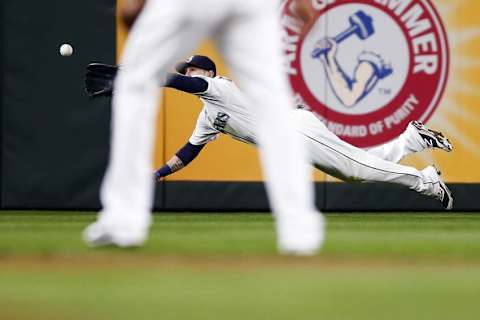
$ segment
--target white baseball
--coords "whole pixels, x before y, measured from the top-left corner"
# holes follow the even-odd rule
[[[71,56],[73,53],[73,47],[69,44],[62,44],[60,47],[59,51],[62,56]]]

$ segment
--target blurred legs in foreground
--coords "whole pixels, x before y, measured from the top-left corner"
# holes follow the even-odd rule
[[[89,226],[84,233],[85,241],[92,246],[110,244],[121,246],[139,246],[147,239],[151,218],[151,209],[153,197],[152,158],[158,97],[158,84],[177,60],[192,52],[202,40],[210,36],[214,37],[241,88],[251,100],[252,112],[255,117],[261,160],[271,207],[276,223],[278,246],[280,253],[306,255],[314,254],[321,246],[324,236],[324,221],[314,206],[313,195],[313,185],[305,147],[288,116],[288,112],[292,107],[290,89],[282,68],[282,50],[276,1],[247,0],[240,2],[232,0],[219,1],[211,0],[147,1],[143,10],[131,30],[121,62],[122,66],[116,79],[112,115],[112,133],[110,161],[102,186],[100,195],[103,206],[96,223]],[[205,14],[206,7],[210,13]]]

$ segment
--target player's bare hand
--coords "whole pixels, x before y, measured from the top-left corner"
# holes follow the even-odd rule
[[[121,10],[120,9],[121,18],[123,22],[127,27],[129,29],[131,28],[142,10],[144,6],[145,2],[145,0],[124,0],[123,3]]]
[[[311,8],[310,0],[296,0],[294,3],[292,13],[298,18],[303,21],[305,25],[307,25],[311,23],[313,19],[314,15],[314,12],[312,6]]]
[[[160,174],[158,170],[153,173],[154,179],[155,182],[159,182],[162,181],[163,177]]]

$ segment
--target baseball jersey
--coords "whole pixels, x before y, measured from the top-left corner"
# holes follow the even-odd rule
[[[254,122],[250,113],[249,113],[247,97],[242,93],[232,80],[219,76],[213,78],[202,76],[195,76],[203,79],[208,82],[208,87],[206,91],[196,94],[203,103],[203,108],[198,117],[195,129],[189,140],[190,144],[198,145],[205,144],[217,138],[218,133],[224,133],[238,140],[252,144],[255,144]]]

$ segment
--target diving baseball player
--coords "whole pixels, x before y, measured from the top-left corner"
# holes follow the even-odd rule
[[[432,197],[440,201],[446,209],[451,209],[453,202],[452,194],[442,180],[438,171],[434,166],[429,166],[420,171],[412,167],[401,165],[397,163],[408,154],[421,151],[427,148],[438,148],[448,152],[452,150],[451,144],[441,133],[431,130],[419,122],[413,120],[399,137],[388,143],[364,151],[345,142],[329,131],[313,112],[303,109],[291,110],[290,115],[308,148],[310,160],[315,167],[333,176],[346,181],[389,182],[403,185],[418,192]],[[177,74],[171,74],[166,86],[196,95],[203,101],[203,107],[198,117],[195,129],[188,142],[162,167],[155,172],[157,180],[183,168],[196,157],[207,143],[216,139],[218,134],[223,133],[246,143],[257,144],[258,140],[253,125],[253,116],[248,107],[246,98],[232,80],[216,75],[215,63],[207,57],[198,55],[176,65]],[[117,67],[90,63],[87,67],[86,82],[87,92],[92,96],[108,95],[112,89],[112,83]]]
[[[148,0],[133,24],[128,37],[121,61],[122,66],[115,80],[115,89],[112,102],[112,127],[110,161],[99,193],[103,208],[96,221],[84,230],[84,240],[91,246],[111,244],[122,247],[141,245],[147,238],[151,220],[151,211],[154,183],[151,178],[151,166],[158,98],[160,94],[158,86],[179,57],[183,57],[194,50],[203,39],[212,36],[244,92],[241,99],[248,100],[246,112],[252,116],[252,127],[248,127],[248,136],[252,135],[260,146],[260,156],[265,179],[267,192],[274,217],[279,252],[287,254],[312,255],[321,247],[324,237],[324,225],[323,218],[314,206],[313,189],[306,148],[288,115],[293,106],[290,102],[291,92],[282,68],[283,64],[280,22],[277,15],[278,1],[238,0]]]

